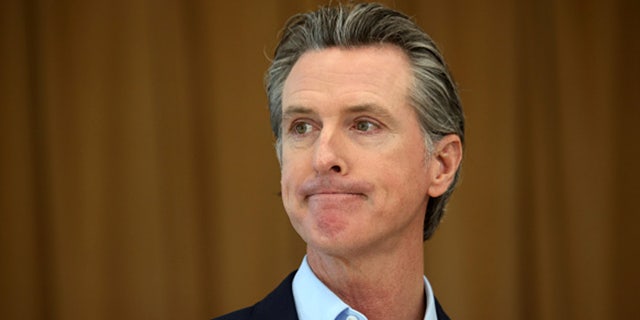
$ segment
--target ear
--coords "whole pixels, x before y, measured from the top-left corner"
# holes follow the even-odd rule
[[[429,172],[431,180],[428,190],[429,197],[437,197],[445,193],[453,181],[462,159],[462,144],[459,136],[454,134],[449,134],[438,141],[434,146],[434,150],[429,161],[430,165]]]

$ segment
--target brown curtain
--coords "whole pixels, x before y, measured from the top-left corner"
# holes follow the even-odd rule
[[[311,9],[325,1],[187,1],[9,0],[0,2],[0,310],[5,319],[204,319],[256,302],[299,264],[305,247],[289,225],[278,196],[279,170],[272,146],[262,80],[279,29],[290,14]],[[439,299],[453,319],[638,319],[640,216],[635,202],[640,196],[638,160],[640,107],[636,96],[640,86],[639,2],[634,0],[386,1],[414,17],[439,43],[459,84],[469,124],[462,183],[435,238],[425,244],[427,272]]]

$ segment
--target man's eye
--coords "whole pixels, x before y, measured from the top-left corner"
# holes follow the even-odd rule
[[[303,122],[299,122],[299,123],[294,124],[293,129],[292,127],[294,133],[297,134],[302,135],[308,133],[312,130],[312,128],[311,124]]]
[[[355,128],[356,130],[364,132],[368,132],[376,129],[377,127],[378,126],[370,121],[362,120],[357,122],[356,121]]]

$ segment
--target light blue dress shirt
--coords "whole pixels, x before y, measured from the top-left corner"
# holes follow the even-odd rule
[[[318,279],[309,266],[305,256],[293,280],[292,289],[299,320],[368,320],[363,314],[352,308],[345,303]],[[435,301],[432,289],[426,277],[424,277],[426,299],[426,310],[424,320],[437,320],[435,309]]]

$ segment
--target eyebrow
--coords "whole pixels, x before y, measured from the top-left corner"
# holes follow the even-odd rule
[[[303,106],[293,105],[285,108],[283,114],[283,119],[286,119],[291,117],[294,115],[305,115],[314,114],[315,112],[311,109]]]
[[[394,120],[395,118],[388,110],[376,104],[372,103],[368,103],[366,104],[362,104],[348,107],[345,113],[369,113],[378,117],[383,118],[387,120]]]
[[[394,120],[395,118],[389,111],[382,107],[376,104],[372,103],[366,103],[348,107],[341,112],[345,114],[365,113],[369,113],[378,117],[384,118],[388,120]],[[289,118],[295,115],[310,115],[318,113],[310,108],[298,105],[293,105],[285,108],[283,115],[283,119]]]

